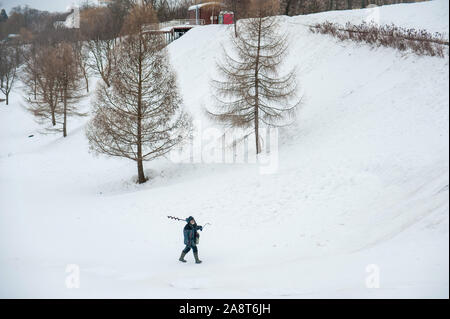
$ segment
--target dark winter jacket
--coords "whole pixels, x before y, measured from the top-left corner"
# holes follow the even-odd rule
[[[190,217],[186,219],[187,224],[186,225],[183,232],[184,234],[184,244],[190,246],[191,246],[195,245],[195,241],[197,234],[197,230],[202,230],[202,226],[198,226],[196,223],[192,225],[190,222],[193,218],[191,215]]]

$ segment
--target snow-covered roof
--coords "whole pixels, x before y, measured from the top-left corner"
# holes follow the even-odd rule
[[[219,2],[206,2],[208,3],[203,3],[191,6],[188,9],[189,11],[198,9],[204,6],[213,5],[219,5],[223,6],[223,4]]]

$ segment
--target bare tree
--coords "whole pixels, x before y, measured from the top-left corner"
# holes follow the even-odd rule
[[[277,9],[273,1],[255,1],[252,13],[254,17],[243,21],[241,29],[237,38],[232,38],[234,50],[233,55],[225,51],[225,63],[218,63],[218,72],[224,76],[222,80],[214,80],[212,84],[215,91],[215,96],[217,103],[217,112],[206,110],[212,117],[220,122],[236,127],[245,128],[253,128],[255,137],[257,155],[261,152],[259,133],[260,122],[270,126],[280,126],[289,117],[294,116],[299,100],[295,101],[297,88],[295,69],[283,76],[279,76],[279,70],[287,51],[287,34],[281,35],[278,28],[277,18],[271,16]]]
[[[110,87],[110,81],[114,59],[114,49],[116,42],[114,30],[110,28],[113,22],[112,14],[108,8],[89,8],[81,13],[80,24],[82,36],[86,41],[86,45],[91,55],[93,62],[89,62],[88,66],[92,69],[97,71],[107,86]]]
[[[81,86],[82,76],[78,68],[73,47],[68,43],[60,43],[55,46],[38,48],[34,56],[35,60],[29,59],[26,63],[24,70],[23,80],[28,94],[28,110],[34,114],[38,121],[43,124],[48,121],[52,124],[46,128],[50,131],[62,132],[65,138],[67,135],[67,122],[69,116],[83,116],[84,114],[78,111],[77,103],[81,97]],[[36,94],[36,100],[31,100],[29,96]]]
[[[74,52],[77,65],[79,69],[79,71],[82,75],[84,79],[85,84],[86,92],[89,93],[89,77],[91,74],[91,68],[89,59],[90,57],[90,52],[87,46],[82,40],[83,39],[79,39],[73,43]]]
[[[23,83],[27,86],[28,91],[33,97],[35,101],[37,98],[37,86],[38,76],[37,72],[38,68],[37,66],[38,60],[38,46],[39,48],[38,42],[34,38],[29,46],[23,51],[24,59],[24,64],[25,66],[21,74],[21,79]]]
[[[237,31],[237,27],[238,9],[238,0],[230,0],[231,4],[232,11],[233,11],[234,27],[234,31],[236,38],[238,35]]]
[[[250,8],[251,4],[251,0],[226,0],[226,4],[228,8],[232,11],[233,11],[234,17],[234,31],[236,38],[238,35],[238,30],[237,23],[239,19],[243,19],[248,17],[249,15]]]
[[[97,39],[93,40],[89,40],[87,43],[87,46],[93,58],[93,62],[89,62],[88,66],[93,69],[97,71],[106,85],[110,87],[112,71],[115,60],[114,51],[115,43],[115,39],[102,40]]]
[[[56,50],[57,56],[57,62],[55,66],[57,73],[57,78],[59,89],[60,97],[62,104],[61,108],[57,109],[62,118],[62,127],[63,137],[67,137],[67,124],[68,116],[71,115],[83,116],[84,114],[77,111],[76,103],[81,99],[82,95],[80,92],[82,76],[80,72],[79,66],[75,51],[71,44],[62,42],[58,45]]]
[[[6,67],[6,58],[5,60],[6,52],[6,46],[4,42],[0,42],[0,88],[3,88],[4,75]]]
[[[51,127],[56,127],[56,123],[59,88],[56,71],[54,67],[57,60],[55,53],[52,47],[38,47],[30,54],[29,54],[25,64],[22,80],[24,82],[28,98],[28,110],[34,114],[39,123],[43,124],[49,119],[51,123]],[[30,96],[34,95],[34,100],[31,100]]]
[[[20,64],[20,52],[18,52],[19,48],[18,46],[11,45],[4,43],[0,43],[0,91],[5,95],[6,101],[6,105],[10,104],[9,103],[9,95],[16,79],[17,75],[17,69]]]
[[[117,60],[113,70],[113,75],[110,89],[105,85],[100,86],[97,92],[97,99],[94,106],[93,117],[88,126],[86,132],[91,148],[94,152],[111,156],[127,158],[136,162],[138,173],[138,183],[144,183],[147,179],[144,173],[143,162],[165,155],[186,136],[191,124],[188,116],[180,109],[181,101],[177,86],[175,73],[171,69],[163,40],[159,35],[141,32],[142,26],[147,23],[152,23],[156,21],[154,12],[150,6],[136,6],[124,22],[123,39],[116,49],[117,53]]]
[[[136,1],[136,0],[113,0],[108,3],[107,9],[109,9],[111,16],[108,26],[111,30],[115,38],[120,33],[124,20],[128,14],[131,8]]]

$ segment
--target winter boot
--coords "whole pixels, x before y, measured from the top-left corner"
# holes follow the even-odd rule
[[[200,261],[198,257],[198,252],[197,252],[195,253],[194,254],[195,262],[198,264],[202,263],[201,259]]]
[[[184,262],[185,264],[186,260],[184,258],[186,254],[183,250],[179,259],[179,261]]]

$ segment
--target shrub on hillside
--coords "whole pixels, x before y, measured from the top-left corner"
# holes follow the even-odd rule
[[[418,55],[423,55],[444,57],[445,53],[448,53],[449,41],[440,33],[431,33],[425,30],[410,29],[399,27],[393,24],[381,26],[375,23],[370,23],[364,22],[358,25],[348,23],[344,26],[327,21],[310,26],[310,30],[314,33],[327,34],[331,35],[342,41],[347,40],[358,42],[364,42],[374,46],[378,46],[391,47],[401,51],[410,50]]]

